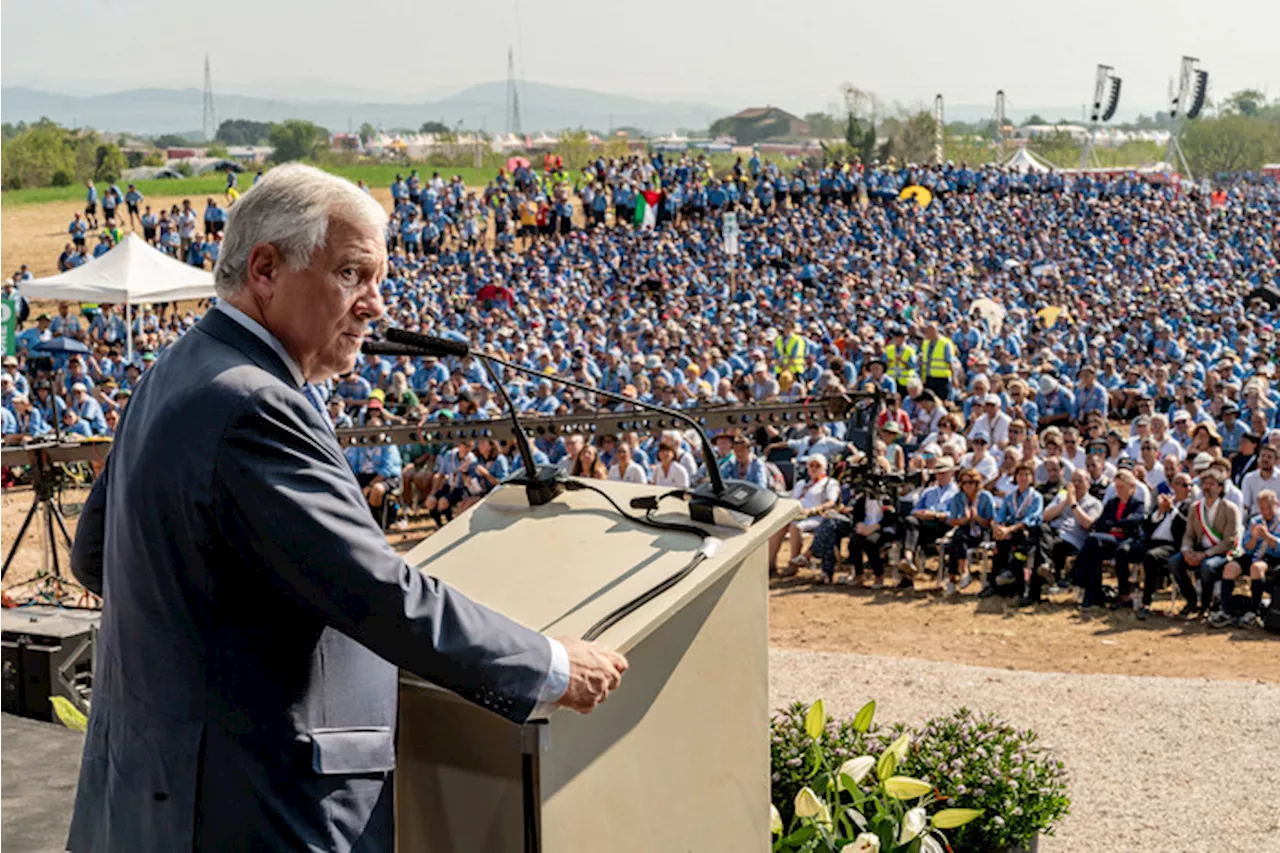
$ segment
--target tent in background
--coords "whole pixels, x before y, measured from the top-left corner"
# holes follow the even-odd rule
[[[1048,172],[1056,167],[1026,148],[1020,148],[1007,160],[1001,164],[1003,168],[1010,169],[1021,172]]]
[[[29,300],[63,300],[102,304],[125,304],[128,358],[132,359],[132,320],[129,306],[138,304],[209,298],[215,295],[212,274],[206,270],[185,264],[152,247],[132,232],[119,244],[103,255],[69,271],[53,276],[19,283],[19,292]]]

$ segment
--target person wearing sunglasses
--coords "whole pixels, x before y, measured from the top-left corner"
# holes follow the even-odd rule
[[[948,579],[944,584],[944,591],[948,596],[966,587],[973,581],[968,568],[968,551],[977,547],[987,538],[995,517],[995,503],[991,493],[982,488],[983,476],[974,468],[966,467],[957,479],[960,490],[948,503],[947,524],[955,530],[946,550]]]

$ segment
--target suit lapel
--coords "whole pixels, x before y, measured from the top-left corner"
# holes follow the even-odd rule
[[[214,309],[208,311],[194,329],[206,333],[225,344],[239,351],[260,367],[274,375],[290,387],[297,387],[292,374],[276,352],[262,340],[220,310]]]

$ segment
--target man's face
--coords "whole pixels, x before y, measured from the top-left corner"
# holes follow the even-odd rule
[[[1270,477],[1271,473],[1274,468],[1277,458],[1277,453],[1272,447],[1268,446],[1263,448],[1259,455],[1258,464],[1264,476]]]
[[[746,464],[750,458],[750,447],[747,445],[734,445],[733,451],[737,461],[742,464]]]
[[[1221,495],[1222,487],[1214,477],[1207,476],[1202,478],[1201,487],[1205,497],[1211,500],[1215,500]]]
[[[336,217],[330,223],[325,245],[316,252],[306,269],[289,270],[275,247],[257,245],[251,254],[249,287],[260,307],[267,326],[298,363],[307,379],[317,380],[353,369],[368,322],[382,316],[385,309],[377,287],[386,270],[386,255],[381,236],[376,229],[362,228]]]
[[[1277,508],[1277,501],[1275,497],[1267,496],[1258,498],[1259,510],[1264,519],[1269,522],[1273,520],[1275,516]]]

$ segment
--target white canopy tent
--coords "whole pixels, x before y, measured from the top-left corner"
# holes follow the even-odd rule
[[[1041,173],[1050,171],[1053,166],[1041,157],[1025,148],[1020,148],[1001,165],[1006,168],[1022,172],[1034,172]]]
[[[19,292],[29,300],[61,300],[100,304],[123,304],[125,308],[128,358],[133,359],[131,305],[208,298],[216,295],[211,272],[181,262],[152,247],[132,232],[120,243],[102,256],[61,274],[20,283]]]

